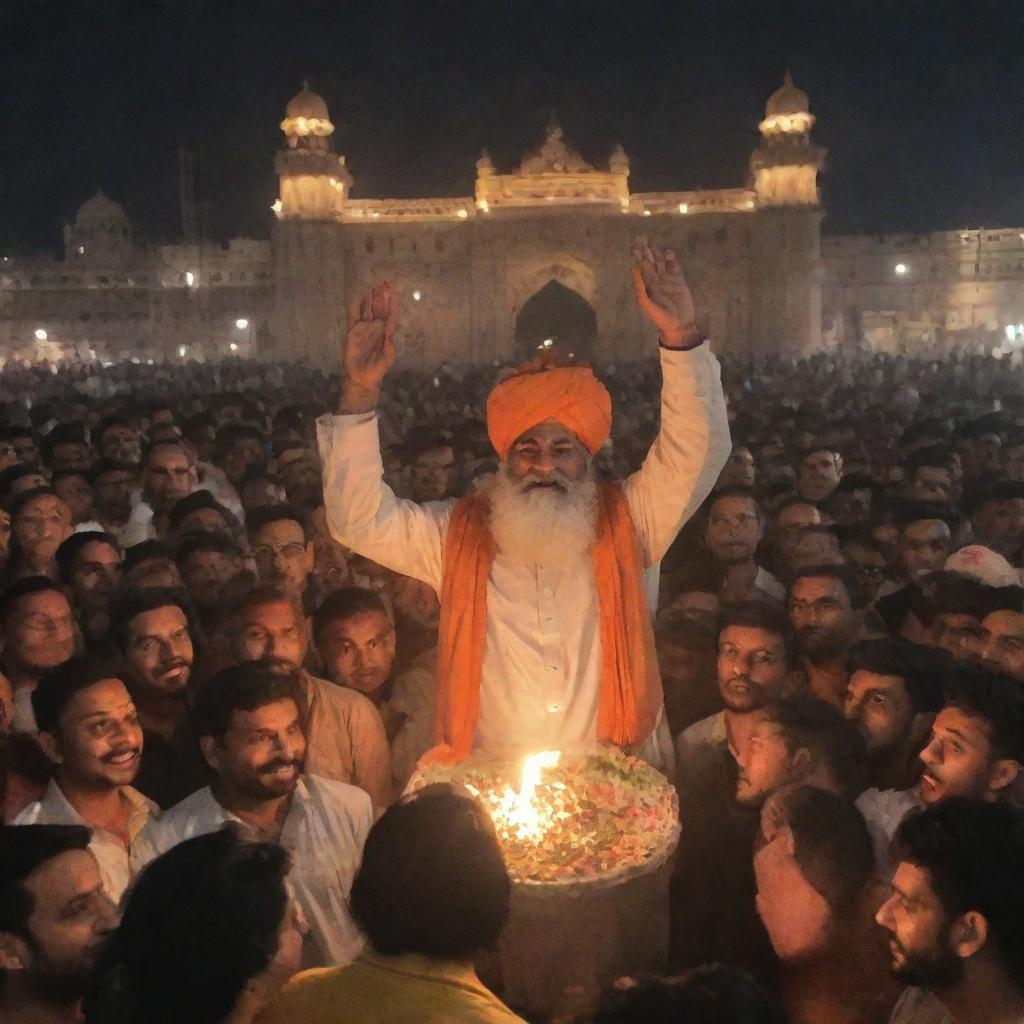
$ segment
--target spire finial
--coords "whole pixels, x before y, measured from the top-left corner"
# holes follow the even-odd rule
[[[562,128],[558,116],[556,107],[552,107],[549,114],[547,129],[547,133],[549,137],[558,138],[562,137]]]
[[[793,87],[793,81],[791,71],[787,68],[784,73],[784,85],[789,87]]]

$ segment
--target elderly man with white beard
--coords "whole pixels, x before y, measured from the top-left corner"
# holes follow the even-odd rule
[[[611,397],[588,367],[558,366],[543,356],[495,386],[487,402],[487,430],[501,461],[498,473],[460,499],[419,505],[398,498],[383,482],[376,410],[383,379],[395,360],[396,296],[387,282],[356,304],[342,350],[343,381],[338,415],[323,417],[318,424],[327,520],[335,539],[364,556],[434,587],[441,601],[437,687],[436,749],[426,756],[454,760],[480,749],[502,752],[583,749],[608,741],[671,773],[674,757],[664,713],[651,621],[656,599],[659,562],[679,530],[710,492],[732,449],[718,362],[696,329],[693,299],[673,252],[634,248],[633,283],[638,305],[659,331],[663,381],[660,432],[640,470],[622,482],[599,482],[592,460],[610,433]]]

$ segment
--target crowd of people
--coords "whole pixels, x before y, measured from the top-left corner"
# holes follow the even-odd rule
[[[452,660],[443,567],[424,537],[459,496],[484,493],[509,460],[558,458],[559,437],[512,433],[497,455],[490,389],[509,369],[450,365],[428,373],[397,369],[365,408],[344,388],[340,419],[376,416],[385,499],[422,517],[382,540],[372,533],[387,511],[377,494],[361,509],[359,452],[340,469],[339,379],[298,365],[233,360],[219,365],[7,366],[0,374],[0,808],[0,1019],[6,1021],[173,1022],[518,1021],[479,977],[473,959],[492,948],[509,913],[510,884],[491,822],[469,797],[434,788],[403,796],[419,760],[436,749],[450,689],[438,691],[438,658]],[[995,1024],[1024,1021],[1024,579],[1024,381],[995,358],[912,359],[847,350],[798,359],[720,356],[731,441],[677,536],[650,525],[657,595],[652,629],[665,707],[656,726],[623,742],[666,773],[678,789],[682,829],[670,894],[671,939],[665,977],[626,979],[581,1021]],[[596,368],[611,397],[611,434],[591,451],[596,480],[637,479],[665,454],[664,420],[680,414],[658,390],[677,352]],[[478,731],[494,729],[486,655]],[[532,526],[538,559],[553,546]]]

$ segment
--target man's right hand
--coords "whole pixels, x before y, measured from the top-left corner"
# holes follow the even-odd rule
[[[395,353],[393,338],[397,325],[397,296],[388,281],[374,287],[371,293],[356,300],[351,307],[349,328],[343,343],[341,355],[342,380],[340,413],[358,413],[372,410],[377,404],[383,379],[394,363]]]

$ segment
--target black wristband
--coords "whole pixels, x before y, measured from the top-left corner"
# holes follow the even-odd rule
[[[667,351],[691,351],[699,347],[709,339],[705,336],[701,335],[697,335],[697,340],[691,344],[680,346],[671,346],[665,345],[659,338],[659,347]]]

